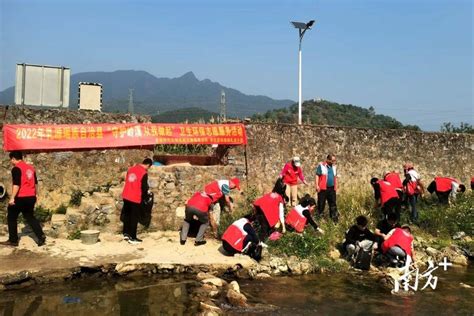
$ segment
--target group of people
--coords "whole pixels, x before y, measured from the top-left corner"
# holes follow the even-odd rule
[[[336,197],[337,182],[336,159],[335,154],[328,154],[325,161],[319,163],[316,168],[315,187],[317,194],[317,200],[307,193],[298,200],[298,182],[307,185],[301,166],[300,157],[293,157],[282,169],[272,191],[261,196],[254,201],[252,211],[247,215],[238,219],[227,228],[222,236],[223,249],[230,254],[245,253],[259,261],[264,241],[277,231],[284,233],[291,231],[301,233],[309,225],[318,233],[324,233],[314,220],[315,210],[321,218],[327,201],[329,206],[329,214],[334,223],[338,222],[339,215],[337,210]],[[409,226],[399,226],[401,208],[404,203],[411,207],[411,219],[415,222],[418,218],[416,204],[419,196],[423,194],[425,189],[420,176],[411,163],[406,163],[404,167],[403,179],[396,171],[386,172],[381,180],[374,177],[370,181],[375,193],[376,207],[381,207],[382,220],[378,223],[374,234],[367,228],[368,220],[363,216],[356,217],[356,222],[347,232],[343,247],[349,257],[357,262],[359,255],[377,249],[394,261],[406,262],[407,258],[413,259],[413,240]],[[10,158],[12,165],[12,191],[8,205],[8,222],[9,240],[0,243],[5,246],[18,246],[17,219],[21,212],[36,236],[39,247],[45,243],[46,237],[38,221],[33,215],[37,191],[37,179],[34,167],[24,162],[22,153],[18,151],[10,152]],[[230,192],[235,189],[240,190],[240,179],[235,177],[230,179],[216,180],[207,184],[191,196],[185,205],[185,215],[180,234],[180,244],[185,245],[192,224],[198,225],[194,246],[199,246],[206,243],[204,236],[209,225],[217,234],[217,222],[210,213],[216,204],[220,204],[220,209],[228,208],[231,213],[234,207]],[[123,206],[121,216],[124,240],[134,245],[143,241],[137,237],[137,226],[149,195],[147,170],[153,165],[152,159],[147,158],[128,169],[122,194]],[[440,203],[448,203],[467,188],[458,180],[451,177],[435,177],[426,190],[437,195]],[[474,188],[474,178],[471,178],[471,188]],[[287,206],[289,211],[285,212]]]

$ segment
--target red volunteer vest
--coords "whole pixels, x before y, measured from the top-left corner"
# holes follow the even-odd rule
[[[320,175],[319,176],[319,181],[318,183],[320,190],[326,190],[327,188],[327,180],[328,170],[328,166],[326,162],[320,162],[319,165],[320,165],[322,170],[322,174]],[[336,171],[336,167],[334,164],[332,167],[334,175],[334,189],[335,191],[337,187],[336,182],[337,184],[337,179],[336,175],[337,175]]]
[[[295,171],[291,162],[289,162],[289,168],[288,168],[283,176],[283,182],[286,184],[292,185],[296,185],[298,182],[298,177],[301,172],[302,172],[300,167],[297,167]]]
[[[395,172],[391,172],[385,175],[384,180],[390,183],[394,188],[398,189],[402,189],[403,187],[403,186],[399,173]]]
[[[219,181],[217,180],[207,184],[204,188],[204,192],[211,196],[214,201],[216,201],[220,199],[223,195],[223,194],[220,187],[219,186]],[[228,183],[228,184],[230,188],[230,183]]]
[[[250,221],[245,218],[241,218],[228,227],[222,236],[222,240],[224,240],[236,250],[241,252],[244,247],[244,238],[249,234],[244,230],[244,226]]]
[[[380,180],[376,182],[379,184],[380,189],[381,201],[381,205],[383,206],[386,202],[392,198],[399,198],[398,194],[394,186],[393,186],[387,181]]]
[[[125,181],[125,185],[122,194],[122,198],[129,201],[136,203],[142,203],[142,193],[141,184],[143,177],[147,172],[145,168],[140,165],[136,165],[128,169]]]
[[[35,170],[32,166],[28,164],[23,161],[19,161],[15,166],[21,170],[21,178],[20,187],[16,197],[29,197],[36,196],[35,177]]]
[[[403,249],[406,253],[408,255],[412,258],[412,250],[411,246],[413,241],[413,236],[403,230],[403,229],[399,228],[395,228],[395,230],[392,235],[388,239],[384,241],[382,245],[382,249],[383,253],[386,253],[390,248],[394,246],[398,246]]]
[[[202,192],[196,192],[187,202],[186,206],[192,207],[199,210],[199,211],[207,213],[209,210],[210,206],[213,202],[213,201],[206,193]]]
[[[448,177],[435,177],[436,189],[436,191],[440,192],[444,192],[451,191],[452,189],[452,182],[460,183],[459,182],[457,179]]]
[[[419,193],[418,186],[418,180],[416,181],[409,180],[407,184],[405,189],[407,194],[410,196],[414,195],[418,193]],[[409,171],[408,169],[407,173]],[[412,170],[411,168],[410,170]],[[410,177],[411,179],[411,176]]]
[[[302,205],[297,205],[289,212],[286,218],[285,223],[294,228],[297,232],[302,233],[304,230],[307,220],[307,218],[303,215],[303,211],[307,209],[301,206]]]
[[[268,193],[263,196],[255,201],[253,202],[254,206],[259,206],[263,212],[271,228],[277,224],[279,220],[279,209],[280,203],[284,203],[283,198],[277,193]]]

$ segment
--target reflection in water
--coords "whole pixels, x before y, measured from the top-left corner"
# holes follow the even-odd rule
[[[286,277],[270,279],[257,283],[250,281],[241,282],[241,289],[248,297],[251,303],[263,303],[277,305],[279,308],[276,314],[281,315],[319,314],[326,315],[340,314],[361,315],[383,314],[414,315],[439,315],[441,311],[445,315],[474,315],[474,288],[463,288],[460,283],[468,284],[474,287],[474,265],[466,269],[451,269],[446,272],[442,271],[435,274],[439,277],[437,289],[420,291],[421,285],[415,294],[410,296],[397,296],[390,294],[390,291],[363,273],[345,274],[324,274],[296,277]],[[243,315],[240,313],[232,313],[236,315]],[[251,314],[255,314],[254,310]]]
[[[365,315],[381,314],[416,315],[460,315],[472,315],[474,311],[474,288],[461,287],[460,282],[474,287],[474,265],[466,269],[452,269],[447,272],[436,273],[439,278],[436,290],[417,291],[413,296],[394,296],[385,288],[364,273],[321,274],[298,277],[282,277],[265,280],[239,280],[242,292],[247,296],[251,304],[259,303],[259,308],[233,309],[225,314],[243,315],[269,315],[268,306],[273,305],[277,307],[270,315],[332,315],[336,314]],[[190,299],[196,287],[196,281],[180,278],[161,278],[157,276],[129,279],[85,279],[71,281],[67,283],[35,287],[30,289],[0,292],[0,315],[83,315],[88,316],[101,315],[195,315],[198,310],[198,303]]]
[[[88,316],[99,315],[192,315],[198,310],[196,304],[190,304],[189,294],[195,286],[195,282],[184,279],[149,277],[151,278],[122,279],[118,280],[104,279],[99,280],[95,279],[74,280],[67,283],[50,286],[40,286],[33,289],[9,291],[2,292],[0,296],[0,315],[84,315]],[[37,296],[38,292],[42,292],[42,296]]]

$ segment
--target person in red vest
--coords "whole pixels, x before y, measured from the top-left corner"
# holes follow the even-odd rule
[[[403,164],[405,178],[403,182],[404,192],[407,198],[407,201],[411,207],[411,213],[410,217],[412,222],[416,222],[418,219],[418,212],[416,208],[417,201],[419,196],[423,196],[424,192],[424,186],[422,182],[419,174],[414,168],[413,164],[410,162]]]
[[[124,188],[122,193],[123,203],[122,215],[123,221],[123,235],[125,240],[132,244],[137,244],[143,241],[137,237],[137,227],[140,215],[143,205],[142,203],[148,195],[148,177],[147,172],[153,162],[150,158],[145,158],[141,164],[137,164],[129,168],[126,175]]]
[[[9,237],[7,241],[1,242],[0,244],[4,246],[17,247],[19,241],[17,229],[17,220],[20,213],[22,213],[23,217],[32,229],[37,238],[38,247],[44,245],[46,238],[39,222],[34,215],[34,209],[37,198],[37,179],[34,167],[24,162],[22,152],[18,151],[14,151],[9,154],[11,163],[13,167],[11,171],[12,177],[12,193],[9,200],[7,210],[7,217]]]
[[[415,256],[414,252],[413,241],[414,239],[411,233],[411,229],[408,225],[404,225],[400,228],[395,228],[388,233],[384,238],[384,242],[382,244],[382,252],[391,260],[391,264],[395,266],[400,267],[404,265],[409,265],[413,261]]]
[[[283,181],[286,186],[286,195],[288,196],[289,200],[291,206],[295,206],[298,198],[298,194],[297,190],[298,186],[298,179],[307,186],[307,182],[305,180],[301,166],[301,161],[299,157],[293,157],[291,161],[287,162],[284,166],[279,176]]]
[[[279,179],[278,179],[271,193],[267,193],[253,202],[254,213],[260,225],[259,238],[262,242],[269,236],[271,232],[281,226],[283,234],[286,232],[286,228],[284,224],[284,216],[285,204],[288,200],[286,193],[286,185]]]
[[[300,201],[300,203],[291,209],[287,216],[285,220],[286,225],[288,230],[293,230],[299,233],[302,233],[308,223],[317,231],[320,233],[324,233],[324,231],[318,227],[312,217],[314,210],[316,206],[316,201],[307,193]]]
[[[318,212],[319,216],[322,216],[325,206],[327,199],[329,206],[330,216],[335,223],[339,222],[338,221],[338,214],[336,200],[337,181],[336,162],[336,158],[334,154],[329,154],[324,162],[320,162],[316,170],[316,174],[315,187],[317,192],[318,204]]]
[[[472,177],[471,178],[470,182],[471,190],[474,191],[474,176]]]
[[[441,204],[448,204],[450,196],[454,200],[456,197],[457,193],[461,193],[465,192],[466,188],[464,184],[463,184],[457,179],[450,177],[435,177],[434,179],[427,188],[427,191],[432,194],[436,192],[438,199]]]
[[[198,246],[206,244],[206,240],[204,240],[204,234],[210,223],[212,227],[215,234],[217,232],[217,228],[212,216],[208,216],[212,205],[215,202],[212,197],[204,192],[195,192],[191,198],[187,202],[185,208],[185,216],[182,227],[180,235],[180,244],[184,245],[186,242],[191,224],[195,217],[200,223],[199,229],[196,236],[194,245]]]
[[[384,176],[383,180],[388,182],[396,189],[399,196],[400,202],[403,198],[403,184],[401,180],[400,175],[398,172],[394,171],[389,171],[384,174]]]
[[[398,219],[400,218],[401,206],[401,202],[397,191],[395,187],[388,181],[380,180],[377,178],[371,178],[370,182],[374,190],[375,196],[375,207],[377,208],[380,206],[382,210],[383,216],[385,218],[391,213],[395,213]]]
[[[262,246],[258,237],[252,225],[252,217],[248,216],[239,219],[233,222],[226,230],[223,234],[221,240],[222,238],[223,247],[226,252],[232,255],[236,253],[241,253],[245,254],[260,262],[262,250]]]
[[[216,180],[209,183],[204,187],[204,192],[205,192],[212,197],[214,201],[216,201],[220,204],[221,212],[226,204],[229,208],[232,213],[233,211],[233,204],[229,195],[231,190],[236,189],[240,190],[240,182],[239,178],[235,177],[228,180]]]

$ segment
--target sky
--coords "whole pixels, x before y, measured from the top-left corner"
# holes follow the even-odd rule
[[[209,79],[247,94],[268,96],[277,99],[298,100],[298,33],[289,22],[316,20],[314,27],[305,34],[302,45],[303,100],[318,98],[375,109],[376,113],[390,115],[406,124],[416,124],[425,130],[437,131],[443,122],[474,124],[473,83],[473,0],[315,0],[311,1],[245,0],[175,0],[171,1],[133,0],[0,0],[0,91],[14,85],[16,62],[70,67],[72,73],[91,71],[144,70],[158,77],[178,77],[192,70],[199,80]]]

